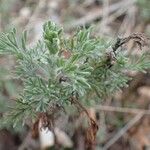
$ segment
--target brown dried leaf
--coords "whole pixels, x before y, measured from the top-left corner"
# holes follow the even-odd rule
[[[50,124],[50,123],[47,113],[40,113],[39,116],[39,120],[41,121],[43,129],[44,128],[45,128],[49,126]]]
[[[32,128],[31,133],[33,139],[37,139],[39,136],[38,128],[39,120],[38,120],[33,124]]]
[[[42,124],[42,128],[47,128],[45,127],[52,128],[52,122],[50,121],[48,116],[47,113],[40,113],[38,116],[38,118],[35,123],[34,123],[32,127],[32,131],[31,131],[32,133],[32,137],[35,139],[39,137],[39,133],[38,129],[39,125],[39,120]]]
[[[96,122],[96,121],[91,118],[90,119],[90,126],[87,128],[86,133],[86,139],[85,139],[88,150],[89,148],[92,149],[92,148],[95,144],[96,135],[98,130],[98,126]]]

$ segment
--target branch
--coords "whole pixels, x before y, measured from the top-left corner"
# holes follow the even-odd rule
[[[79,102],[75,96],[71,96],[71,103],[75,103],[73,104],[78,105],[78,108],[81,108],[85,113],[90,120],[92,119],[93,120],[89,114],[86,108]]]
[[[72,102],[76,105],[77,104],[86,114],[89,120],[89,126],[86,131],[86,139],[85,139],[88,146],[90,146],[90,147],[94,145],[95,143],[96,136],[98,129],[99,128],[97,123],[96,123],[95,119],[91,117],[91,116],[87,110],[78,100],[75,96],[72,96],[71,98],[71,102]]]
[[[117,49],[126,43],[127,43],[131,40],[133,40],[137,45],[138,43],[138,45],[141,51],[143,49],[141,48],[145,46],[149,43],[148,42],[147,43],[148,39],[145,35],[138,33],[134,33],[129,36],[124,38],[118,38],[116,42],[112,47],[114,53],[115,53]]]
[[[119,112],[124,113],[136,114],[143,113],[145,115],[150,115],[150,110],[141,109],[133,108],[118,107],[108,106],[99,105],[95,107],[94,108],[101,111]]]
[[[102,150],[106,150],[112,145],[122,136],[132,127],[143,117],[144,113],[138,113],[135,117],[124,126],[114,137],[113,135],[113,138],[108,141],[102,149]]]

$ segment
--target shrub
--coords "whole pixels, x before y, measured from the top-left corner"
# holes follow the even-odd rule
[[[135,59],[128,54],[121,46],[131,40],[138,44],[140,48],[146,44],[146,38],[141,34],[133,34],[125,38],[118,38],[115,43],[108,42],[108,40],[100,37],[95,37],[91,34],[92,28],[87,29],[83,28],[76,31],[74,35],[67,38],[63,32],[63,29],[59,27],[54,23],[49,21],[44,24],[43,29],[43,38],[40,40],[32,47],[27,46],[26,42],[27,38],[27,33],[26,31],[19,37],[15,29],[8,33],[0,33],[0,54],[14,55],[16,59],[16,75],[23,83],[23,90],[16,102],[15,106],[10,111],[9,116],[4,118],[3,123],[8,121],[13,123],[15,125],[24,121],[29,118],[33,119],[37,117],[39,113],[53,114],[61,108],[68,107],[73,104],[78,107],[84,110],[91,121],[93,121],[86,110],[85,106],[100,103],[100,101],[114,94],[114,92],[120,90],[122,87],[127,86],[128,82],[131,78],[127,77],[126,71],[145,71],[150,65],[149,53],[144,53],[137,59]]]

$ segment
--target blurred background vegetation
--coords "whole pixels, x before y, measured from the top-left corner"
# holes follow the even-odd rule
[[[148,37],[150,37],[150,0],[0,0],[0,32],[8,31],[11,28],[16,27],[21,32],[24,30],[29,30],[29,35],[28,44],[31,45],[41,37],[42,33],[42,26],[45,21],[51,20],[64,27],[66,35],[71,35],[75,28],[82,26],[88,27],[93,25],[95,29],[95,35],[102,37],[100,38],[109,39],[115,41],[118,36],[124,37],[136,32],[144,33]],[[100,124],[100,127],[97,139],[97,149],[101,149],[102,146],[106,149],[115,150],[129,149],[136,150],[150,149],[150,121],[149,114],[136,118],[138,115],[138,109],[146,110],[149,109],[150,103],[150,73],[147,69],[147,73],[129,72],[126,74],[134,79],[129,83],[129,87],[123,89],[114,94],[114,96],[106,100],[101,101],[101,105],[90,109],[95,115]],[[14,103],[22,88],[22,82],[15,78],[12,78],[13,71],[16,70],[14,66],[16,62],[12,56],[0,56],[0,116],[3,117],[7,111]],[[11,123],[1,127],[0,134],[0,150],[12,150],[23,149],[24,145],[29,149],[38,149],[38,144],[35,144],[33,140],[29,141],[28,137],[30,133],[29,126],[13,128]],[[79,144],[83,137],[82,132],[84,129],[81,125],[81,118],[73,114],[69,116],[70,122],[66,123],[66,118],[59,118],[57,121],[62,124],[60,128],[69,135],[69,136],[74,143],[76,149],[83,150],[84,148]],[[127,46],[129,50],[128,53],[133,55],[135,57],[139,57],[142,52],[135,50],[137,49],[131,41]],[[78,126],[74,127],[72,124],[76,117],[78,117]],[[132,120],[135,120],[132,126],[129,126]],[[146,51],[150,51],[149,47],[144,49]],[[102,107],[108,105],[112,107]],[[125,133],[122,136],[121,132]],[[68,128],[66,129],[66,124]]]

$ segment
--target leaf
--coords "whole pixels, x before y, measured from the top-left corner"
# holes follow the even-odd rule
[[[78,82],[83,86],[90,88],[92,87],[90,85],[85,78],[79,77],[76,79],[77,81]]]
[[[43,29],[44,31],[43,33],[44,41],[47,46],[49,50],[50,54],[55,54],[59,51],[60,45],[60,40],[62,32],[62,29],[58,27],[55,23],[49,21],[47,22],[43,25]]]
[[[24,31],[21,38],[22,46],[23,50],[26,50],[26,46],[27,36],[27,31]]]

